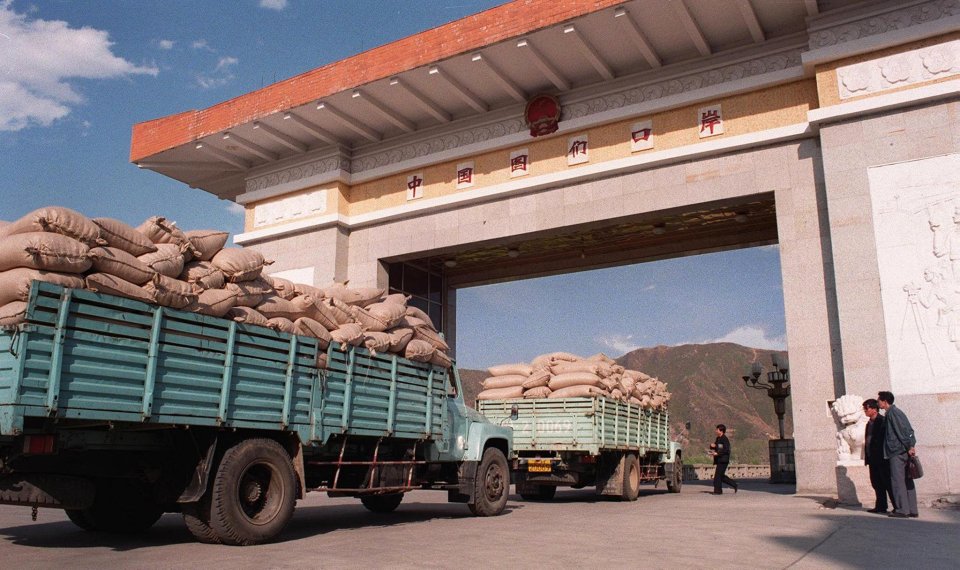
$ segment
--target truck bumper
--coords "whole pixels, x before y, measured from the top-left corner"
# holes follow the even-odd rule
[[[91,480],[73,476],[53,474],[27,474],[0,476],[0,504],[72,509],[83,509],[92,506],[95,494],[95,486]]]

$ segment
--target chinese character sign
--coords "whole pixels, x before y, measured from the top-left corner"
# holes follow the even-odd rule
[[[634,123],[631,127],[631,152],[636,152],[653,148],[654,142],[652,124],[651,120]]]
[[[462,189],[472,187],[474,184],[474,161],[468,161],[470,162],[458,163],[457,168],[456,189]]]
[[[717,135],[724,133],[724,129],[721,106],[717,105],[698,109],[699,138],[704,138]]]
[[[407,176],[407,200],[414,200],[423,197],[423,173],[417,173]]]
[[[511,152],[510,157],[510,174],[511,178],[526,175],[529,171],[529,153],[527,148]]]
[[[572,165],[585,163],[589,161],[589,147],[587,133],[568,138],[567,157],[568,165]]]

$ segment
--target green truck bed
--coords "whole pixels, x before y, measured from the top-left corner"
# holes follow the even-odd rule
[[[478,401],[478,410],[492,422],[513,428],[515,452],[534,451],[581,451],[596,455],[603,450],[624,450],[637,451],[642,455],[649,451],[670,452],[668,412],[643,410],[640,406],[612,399],[578,397],[580,398],[485,400]],[[516,406],[516,420],[511,417]]]
[[[322,442],[334,434],[380,435],[418,439],[429,438],[441,433],[446,408],[444,401],[448,371],[428,364],[415,363],[392,354],[372,355],[365,349],[352,347],[343,352],[334,342],[328,351],[328,368],[317,370],[318,340],[122,298],[35,282],[30,293],[27,322],[0,330],[0,437],[19,434],[28,418],[54,418],[91,424],[98,422],[234,427],[296,432],[303,443]]]

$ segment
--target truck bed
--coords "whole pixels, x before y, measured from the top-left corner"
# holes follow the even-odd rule
[[[581,398],[485,400],[478,401],[478,410],[492,422],[514,427],[514,448],[517,452],[532,451],[581,451],[596,455],[603,450],[629,450],[644,454],[650,451],[669,452],[669,413],[662,411],[645,411],[640,406],[612,399],[579,397]],[[516,421],[511,419],[511,410],[516,405],[518,413]]]
[[[328,369],[317,370],[318,340],[223,319],[166,308],[118,297],[34,282],[29,299],[27,322],[0,330],[0,436],[18,435],[29,418],[52,418],[88,425],[110,422],[162,425],[205,426],[295,431],[303,443],[322,442],[333,434],[388,435],[421,439],[441,432],[445,410],[446,370],[391,355],[372,356],[363,347],[344,350],[334,342],[328,351]]]

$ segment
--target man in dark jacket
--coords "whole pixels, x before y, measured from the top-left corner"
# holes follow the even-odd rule
[[[879,412],[879,405],[877,399],[869,399],[863,402],[863,410],[869,420],[865,429],[865,464],[869,467],[870,481],[876,495],[875,507],[867,512],[886,514],[888,506],[888,494],[890,498],[890,504],[895,506],[891,486],[889,461],[884,458],[883,450],[885,441],[885,418]]]
[[[713,457],[716,466],[714,478],[714,489],[713,494],[718,495],[722,494],[722,484],[725,483],[734,488],[735,494],[738,490],[738,486],[736,482],[725,475],[726,470],[729,464],[731,447],[729,440],[725,434],[726,428],[724,424],[719,424],[716,427],[717,436],[714,444],[710,444],[710,453]]]
[[[918,517],[917,499],[914,481],[906,477],[906,466],[910,456],[915,455],[916,440],[912,426],[904,413],[894,405],[894,395],[888,391],[880,391],[877,398],[879,406],[885,413],[884,457],[889,460],[891,481],[894,503],[894,511],[887,516],[898,518]]]

